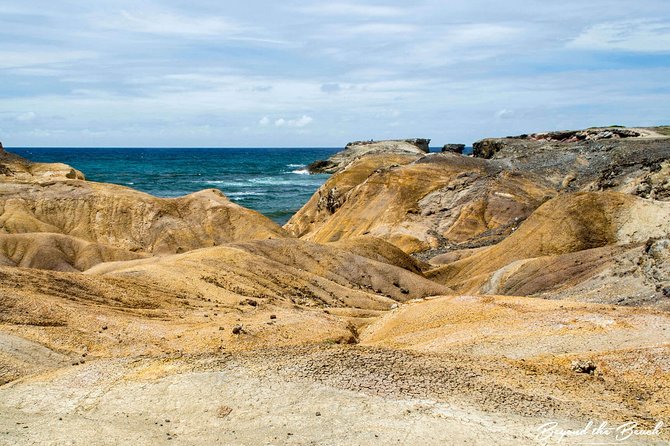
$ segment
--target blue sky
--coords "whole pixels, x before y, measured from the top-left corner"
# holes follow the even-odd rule
[[[3,0],[0,4],[0,140],[7,146],[200,146],[233,147],[276,146],[341,146],[350,140],[419,137],[433,138],[433,146],[451,142],[470,143],[483,137],[613,124],[648,125],[670,123],[670,6],[666,0],[610,1],[564,0],[560,2],[513,0],[502,2],[472,0],[357,2],[167,0],[163,1]]]

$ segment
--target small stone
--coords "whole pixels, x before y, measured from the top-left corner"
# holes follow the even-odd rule
[[[227,406],[223,405],[221,405],[217,410],[217,417],[222,419],[227,417],[232,411],[233,409]]]
[[[243,327],[241,325],[237,325],[232,329],[232,333],[237,335],[243,332]]]
[[[321,413],[317,411],[315,415],[318,417],[322,416],[321,415]]]
[[[108,328],[108,326],[104,325],[106,326],[102,326],[102,330],[107,330]]]
[[[278,317],[274,314],[271,314],[270,317],[270,319],[275,319]]]
[[[588,360],[574,360],[571,365],[571,370],[577,373],[594,374],[596,369],[596,365],[592,361]]]

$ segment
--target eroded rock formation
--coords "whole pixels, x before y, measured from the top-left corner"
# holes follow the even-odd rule
[[[395,154],[421,155],[429,152],[429,139],[408,139],[406,140],[364,141],[358,141],[347,144],[344,150],[332,156],[327,160],[317,161],[309,165],[307,168],[310,173],[336,173],[343,169],[357,159],[366,155],[381,154],[389,155]]]

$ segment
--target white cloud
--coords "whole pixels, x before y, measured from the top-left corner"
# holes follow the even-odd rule
[[[101,27],[112,29],[151,34],[192,36],[207,36],[236,35],[248,29],[223,17],[217,16],[210,17],[185,15],[163,10],[130,11],[123,9],[117,17],[100,17],[97,21]]]
[[[406,14],[406,10],[398,7],[368,5],[364,5],[349,3],[329,3],[319,2],[317,5],[308,7],[300,8],[299,11],[311,14],[329,16],[340,15],[360,17],[387,17],[400,16]]]
[[[496,117],[499,119],[509,119],[513,117],[514,116],[514,112],[513,110],[505,109],[501,109],[496,113]]]
[[[24,123],[33,121],[37,117],[36,113],[32,112],[21,113],[15,118],[17,122]]]
[[[582,49],[603,50],[619,50],[637,52],[670,52],[670,23],[666,22],[637,20],[639,21],[626,21],[596,24],[588,28],[568,44],[570,47]]]
[[[161,34],[182,34],[211,35],[224,34],[239,31],[237,27],[218,17],[204,18],[199,18],[187,17],[164,12],[150,15],[146,14],[136,15],[130,12],[124,10],[121,13],[133,30],[143,32]]]
[[[9,51],[0,51],[0,69],[30,67],[76,61],[96,57],[95,53],[88,51],[61,51],[50,49],[28,49]]]
[[[284,126],[301,128],[306,126],[313,122],[313,118],[306,115],[304,115],[299,118],[291,120],[287,120],[283,118],[277,119],[274,124],[278,127],[282,127]]]
[[[259,125],[263,126],[267,126],[270,122],[270,119],[266,116],[265,116],[259,120]]]
[[[417,27],[409,24],[395,23],[368,23],[366,24],[352,26],[343,30],[345,34],[359,35],[402,34],[412,33],[417,31]]]

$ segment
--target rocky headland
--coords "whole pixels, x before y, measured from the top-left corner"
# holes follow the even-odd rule
[[[33,163],[0,150],[0,444],[106,444],[109,439],[128,444],[464,444],[559,444],[539,441],[537,427],[552,420],[565,429],[582,429],[589,420],[607,421],[611,426],[633,421],[646,430],[670,419],[670,129],[609,127],[488,139],[475,143],[473,156],[462,155],[460,146],[428,154],[428,140],[357,142],[309,170],[333,174],[283,229],[258,213],[236,205],[215,189],[173,199],[161,199],[124,187],[87,181],[82,173],[66,165]],[[629,444],[661,444],[670,439],[670,431],[663,427],[658,435],[634,437]],[[561,445],[604,439],[587,436],[563,439]]]

